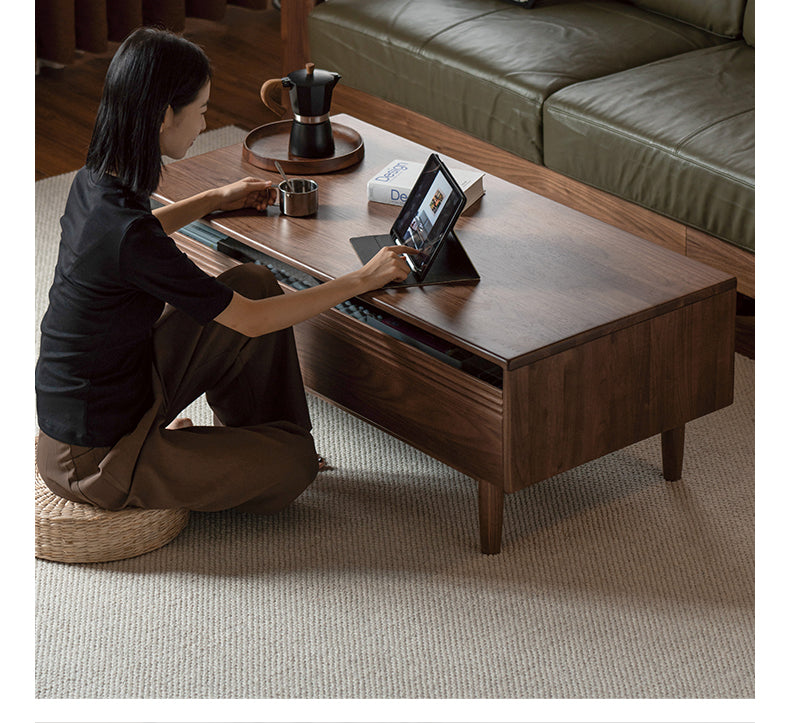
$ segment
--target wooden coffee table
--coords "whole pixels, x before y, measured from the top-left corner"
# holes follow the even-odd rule
[[[294,329],[307,388],[478,481],[481,551],[496,554],[501,548],[503,496],[648,437],[661,434],[664,478],[675,481],[682,473],[685,423],[732,403],[736,279],[492,176],[485,176],[486,196],[460,218],[456,233],[481,276],[479,284],[380,290],[363,296],[363,301],[423,341],[455,350],[467,359],[461,367],[333,308]],[[274,207],[266,215],[246,212],[212,215],[210,225],[237,240],[324,282],[360,266],[348,238],[388,230],[399,208],[366,201],[366,181],[393,159],[423,161],[430,150],[343,114],[334,119],[362,134],[366,155],[357,167],[318,177],[321,208],[313,218],[282,218]],[[168,165],[156,198],[169,203],[249,174],[277,181],[279,177],[243,162],[241,144]],[[177,233],[176,240],[205,270],[215,274],[239,262]],[[460,160],[444,157],[450,167],[465,167]]]

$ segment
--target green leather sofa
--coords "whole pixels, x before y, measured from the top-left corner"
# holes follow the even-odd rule
[[[328,0],[313,7],[307,23],[311,61],[342,74],[344,84],[437,120],[550,169],[665,216],[754,255],[754,0],[588,0],[537,0],[533,3],[499,0]]]

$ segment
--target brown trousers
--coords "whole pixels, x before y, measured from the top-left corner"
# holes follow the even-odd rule
[[[211,321],[203,327],[182,312],[168,307],[154,329],[153,402],[134,429],[109,448],[88,448],[65,444],[40,433],[37,448],[38,471],[53,493],[73,501],[90,503],[109,510],[130,507],[211,511],[234,508],[257,513],[272,513],[292,502],[314,479],[319,469],[292,328],[251,339]],[[244,263],[219,276],[224,283],[248,298],[261,298],[283,293],[271,273],[263,267]],[[168,431],[165,427],[204,392],[219,426],[197,426]]]

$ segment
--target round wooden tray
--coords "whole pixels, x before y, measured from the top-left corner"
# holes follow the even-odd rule
[[[334,155],[323,158],[305,158],[291,155],[288,149],[292,120],[288,119],[267,124],[254,129],[246,136],[243,146],[242,154],[245,161],[265,170],[277,172],[274,162],[278,161],[286,173],[305,174],[315,174],[328,173],[349,167],[360,162],[364,155],[364,146],[361,136],[354,130],[342,124],[331,122],[335,147]]]

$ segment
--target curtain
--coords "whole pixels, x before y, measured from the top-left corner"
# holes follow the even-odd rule
[[[187,17],[195,17],[218,21],[222,20],[228,3],[255,9],[261,9],[271,6],[271,0],[36,0],[35,15],[36,57],[63,65],[73,62],[76,50],[97,53],[107,52],[110,42],[120,42],[134,29],[142,25],[162,26],[177,32],[183,31]]]

